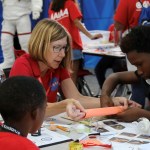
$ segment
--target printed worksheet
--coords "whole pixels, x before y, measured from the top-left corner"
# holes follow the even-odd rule
[[[27,138],[37,145],[37,146],[41,148],[42,147],[44,147],[57,144],[70,141],[72,140],[68,137],[64,135],[51,131],[44,127],[42,128],[41,129],[41,135],[32,136],[30,133]]]

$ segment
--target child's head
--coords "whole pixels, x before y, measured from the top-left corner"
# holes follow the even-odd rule
[[[123,52],[126,53],[127,57],[131,64],[136,66],[138,71],[138,74],[142,77],[146,79],[149,79],[150,77],[150,35],[150,26],[139,26],[134,28],[132,28],[130,33],[125,36],[121,41],[120,47]]]
[[[5,123],[9,125],[16,124],[18,124],[24,121],[25,119],[27,123],[30,122],[30,129],[27,131],[33,133],[40,128],[44,118],[46,106],[46,94],[44,89],[42,85],[35,79],[30,77],[20,76],[15,76],[17,77],[13,77],[9,78],[3,82],[0,86],[0,112],[3,118]]]
[[[138,53],[150,53],[150,35],[149,37],[150,31],[150,26],[138,26],[136,27],[131,29],[131,33],[130,31],[126,36],[122,38],[120,46],[122,51],[127,54],[130,52],[134,51]]]

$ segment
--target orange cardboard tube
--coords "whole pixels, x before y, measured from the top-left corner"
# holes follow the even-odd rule
[[[125,110],[123,106],[119,106],[115,107],[111,107],[101,108],[90,109],[86,109],[86,114],[84,118],[87,119],[85,118],[89,118],[99,116],[104,116],[117,114],[124,111]]]

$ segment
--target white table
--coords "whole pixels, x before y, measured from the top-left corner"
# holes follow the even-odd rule
[[[139,145],[137,145],[125,143],[112,142],[113,148],[115,150],[138,150]],[[115,129],[116,134],[115,136],[119,136],[119,133],[126,132],[136,133],[138,137],[139,133],[139,131],[136,127],[135,124],[129,123],[123,123],[117,122],[120,124],[124,126],[125,126],[125,128],[121,130],[117,130],[117,133]],[[68,143],[63,143],[47,147],[41,148],[41,150],[50,150],[48,149],[57,150],[61,150],[59,149],[65,150],[69,150],[69,143],[71,142],[66,142]],[[72,123],[72,121],[61,118],[62,114],[61,115],[55,116],[56,122],[59,121],[57,122],[65,124]],[[109,148],[105,148],[98,146],[95,147],[93,146],[91,147],[84,148],[84,150],[105,150]],[[108,136],[110,139],[110,135],[104,136],[103,137],[98,135],[97,135],[97,139],[103,140],[108,139]],[[109,126],[105,125],[105,129],[106,127],[107,126],[107,129],[111,129],[110,128],[114,130],[113,128]],[[136,140],[136,136],[134,139],[132,136],[131,140],[132,139]],[[128,138],[128,139],[131,137],[121,137],[124,138]],[[139,140],[145,141],[145,139],[141,139]],[[115,135],[111,135],[111,137],[115,137],[113,136]],[[150,142],[150,138],[149,140],[146,140]],[[144,148],[143,150],[145,150]]]
[[[119,46],[115,47],[111,45],[113,44],[109,44],[107,48],[107,45],[102,46],[104,47],[94,48],[86,48],[83,50],[83,54],[89,54],[94,55],[105,56],[114,57],[121,58],[125,58],[125,54],[121,52],[121,50]]]

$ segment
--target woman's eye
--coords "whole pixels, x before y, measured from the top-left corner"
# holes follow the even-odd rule
[[[56,52],[60,51],[60,47],[54,46],[53,48],[54,52]]]
[[[53,47],[56,49],[60,49],[60,47]]]

